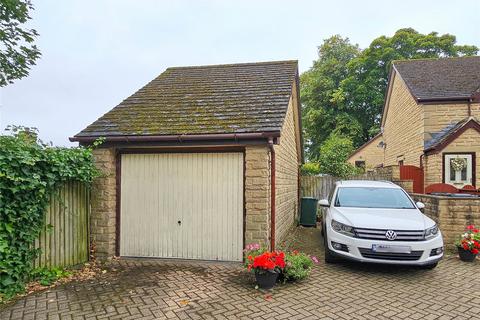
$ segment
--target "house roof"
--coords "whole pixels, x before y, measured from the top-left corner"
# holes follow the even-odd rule
[[[433,134],[432,139],[426,141],[424,145],[424,149],[426,153],[435,153],[443,149],[450,143],[468,129],[471,128],[476,130],[480,133],[480,124],[477,119],[473,117],[469,117],[462,120],[457,123],[453,123],[447,126],[438,133]]]
[[[435,59],[402,60],[393,62],[393,67],[400,75],[406,84],[412,94],[418,102],[449,100],[467,100],[473,97],[477,93],[480,88],[480,56],[474,56],[470,57],[443,58]]]
[[[269,62],[169,68],[149,83],[70,139],[76,141],[83,137],[153,136],[223,134],[238,134],[276,132],[281,130],[287,110],[293,86],[298,79],[298,70],[297,61],[277,61]]]

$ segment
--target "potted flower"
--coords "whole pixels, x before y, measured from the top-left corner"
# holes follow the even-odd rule
[[[271,289],[275,284],[278,277],[282,270],[285,266],[285,254],[282,252],[270,252],[266,251],[256,256],[249,255],[247,258],[248,261],[247,264],[248,271],[253,270],[255,274],[256,281],[259,287],[263,289]]]
[[[318,259],[314,256],[310,256],[304,253],[302,253],[296,250],[291,251],[286,254],[285,261],[285,267],[282,274],[284,282],[291,282],[300,280],[305,279],[309,275],[314,264],[318,264]]]
[[[466,227],[466,231],[456,243],[458,250],[459,256],[462,261],[473,262],[480,250],[480,230],[476,229],[474,225],[470,225]]]

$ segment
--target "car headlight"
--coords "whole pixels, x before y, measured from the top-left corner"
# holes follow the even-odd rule
[[[434,226],[425,230],[425,239],[430,239],[436,237],[439,233],[439,229],[437,225],[435,224]]]
[[[332,220],[331,223],[332,229],[337,232],[345,235],[353,237],[355,236],[355,232],[353,227],[344,224],[334,220]]]

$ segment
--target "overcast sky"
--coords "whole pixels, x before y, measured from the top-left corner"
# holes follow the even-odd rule
[[[290,1],[225,1],[95,0],[31,0],[35,6],[32,24],[40,34],[37,43],[42,52],[41,60],[33,67],[29,76],[2,89],[1,127],[12,124],[38,127],[42,139],[58,145],[70,145],[68,139],[170,66],[176,66],[295,59],[299,60],[300,72],[307,70],[317,55],[317,46],[330,35],[339,34],[364,48],[375,38],[381,35],[391,36],[398,28],[411,27],[423,33],[434,31],[456,35],[459,44],[473,44],[480,47],[479,0],[423,0],[381,1],[304,1],[300,0]]]

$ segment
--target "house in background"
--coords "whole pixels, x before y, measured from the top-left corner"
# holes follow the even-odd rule
[[[384,161],[383,138],[381,133],[379,133],[370,140],[361,146],[350,155],[347,161],[358,168],[363,168],[367,172],[372,171],[376,168],[383,166]]]
[[[381,124],[381,133],[355,152],[348,160],[353,163],[364,159],[366,167],[375,166],[409,165],[422,169],[424,186],[440,183],[446,183],[459,188],[469,185],[479,188],[480,184],[480,162],[477,158],[480,152],[480,56],[468,57],[397,61],[393,62],[390,74]]]
[[[99,138],[105,138],[104,144],[94,150],[95,161],[105,175],[95,181],[92,196],[91,234],[99,257],[103,258],[116,255],[127,256],[242,261],[244,245],[255,242],[272,249],[285,238],[290,228],[294,226],[299,204],[299,169],[303,160],[297,60],[273,62],[170,68],[75,136],[70,139],[86,146]]]

